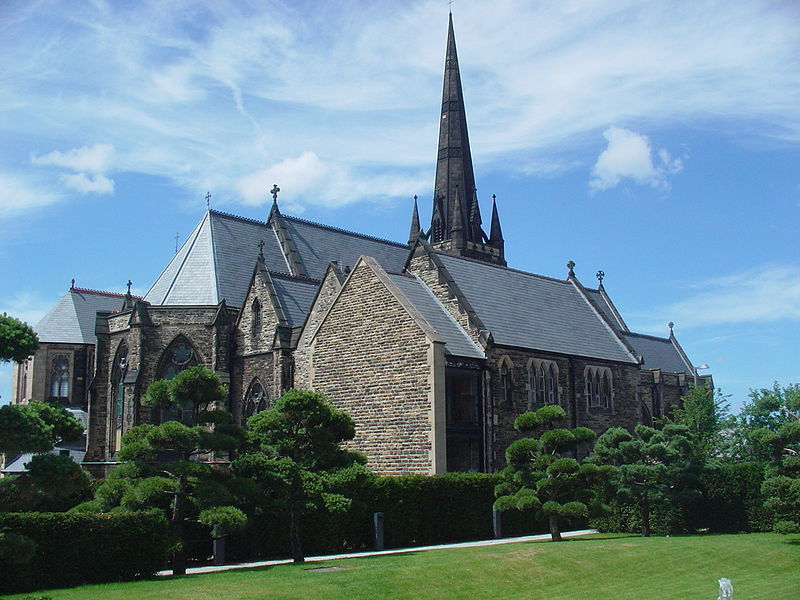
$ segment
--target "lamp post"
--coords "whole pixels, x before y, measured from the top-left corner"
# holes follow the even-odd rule
[[[699,384],[699,380],[698,371],[701,370],[710,369],[709,365],[705,364],[698,365],[693,367],[694,371],[693,376],[694,374],[694,384],[696,388]]]

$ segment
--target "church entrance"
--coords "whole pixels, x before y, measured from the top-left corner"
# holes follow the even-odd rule
[[[481,380],[480,371],[468,369],[447,367],[445,384],[447,425],[446,432],[447,471],[465,471],[482,472],[485,468],[483,463],[484,449],[482,421],[483,417],[481,394]]]

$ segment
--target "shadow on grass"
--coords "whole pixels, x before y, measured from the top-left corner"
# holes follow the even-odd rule
[[[791,545],[800,545],[800,537],[796,537],[798,538],[785,539],[783,543],[785,543]]]
[[[625,533],[619,534],[610,534],[604,535],[600,534],[596,534],[589,536],[583,536],[563,539],[563,541],[574,542],[593,542],[593,541],[625,539],[636,538],[642,538],[641,534]]]

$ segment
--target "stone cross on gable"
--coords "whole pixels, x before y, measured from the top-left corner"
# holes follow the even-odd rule
[[[211,209],[210,208],[211,193],[212,192],[208,191],[205,197],[207,205],[207,208]]]
[[[271,190],[270,189],[270,194],[272,194],[274,204],[275,203],[277,203],[277,198],[279,191],[280,193],[280,188],[276,185],[278,184],[273,184],[273,186]]]
[[[128,280],[127,285],[127,294],[130,295],[131,293],[132,280]]]
[[[571,276],[575,276],[574,269],[576,265],[575,261],[570,260],[567,264],[569,271],[568,275]]]
[[[263,240],[260,240],[258,244],[259,250],[259,255],[262,259],[263,257],[263,249],[264,245],[265,245]]]
[[[601,286],[605,275],[604,271],[600,270],[598,270],[596,274],[596,276]]]

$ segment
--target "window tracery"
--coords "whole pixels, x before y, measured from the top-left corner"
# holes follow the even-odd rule
[[[611,371],[608,367],[591,366],[587,366],[584,373],[586,384],[586,395],[589,406],[597,408],[611,408],[613,403],[613,377]]]
[[[531,359],[528,364],[529,388],[529,405],[531,408],[536,405],[551,404],[557,404],[559,400],[558,379],[558,366],[554,361],[535,359]]]
[[[269,401],[264,387],[257,378],[251,384],[245,399],[242,416],[244,422],[251,416],[269,408]]]
[[[68,356],[64,354],[60,354],[55,356],[52,361],[50,380],[50,396],[56,398],[67,398],[69,394],[69,360]]]

